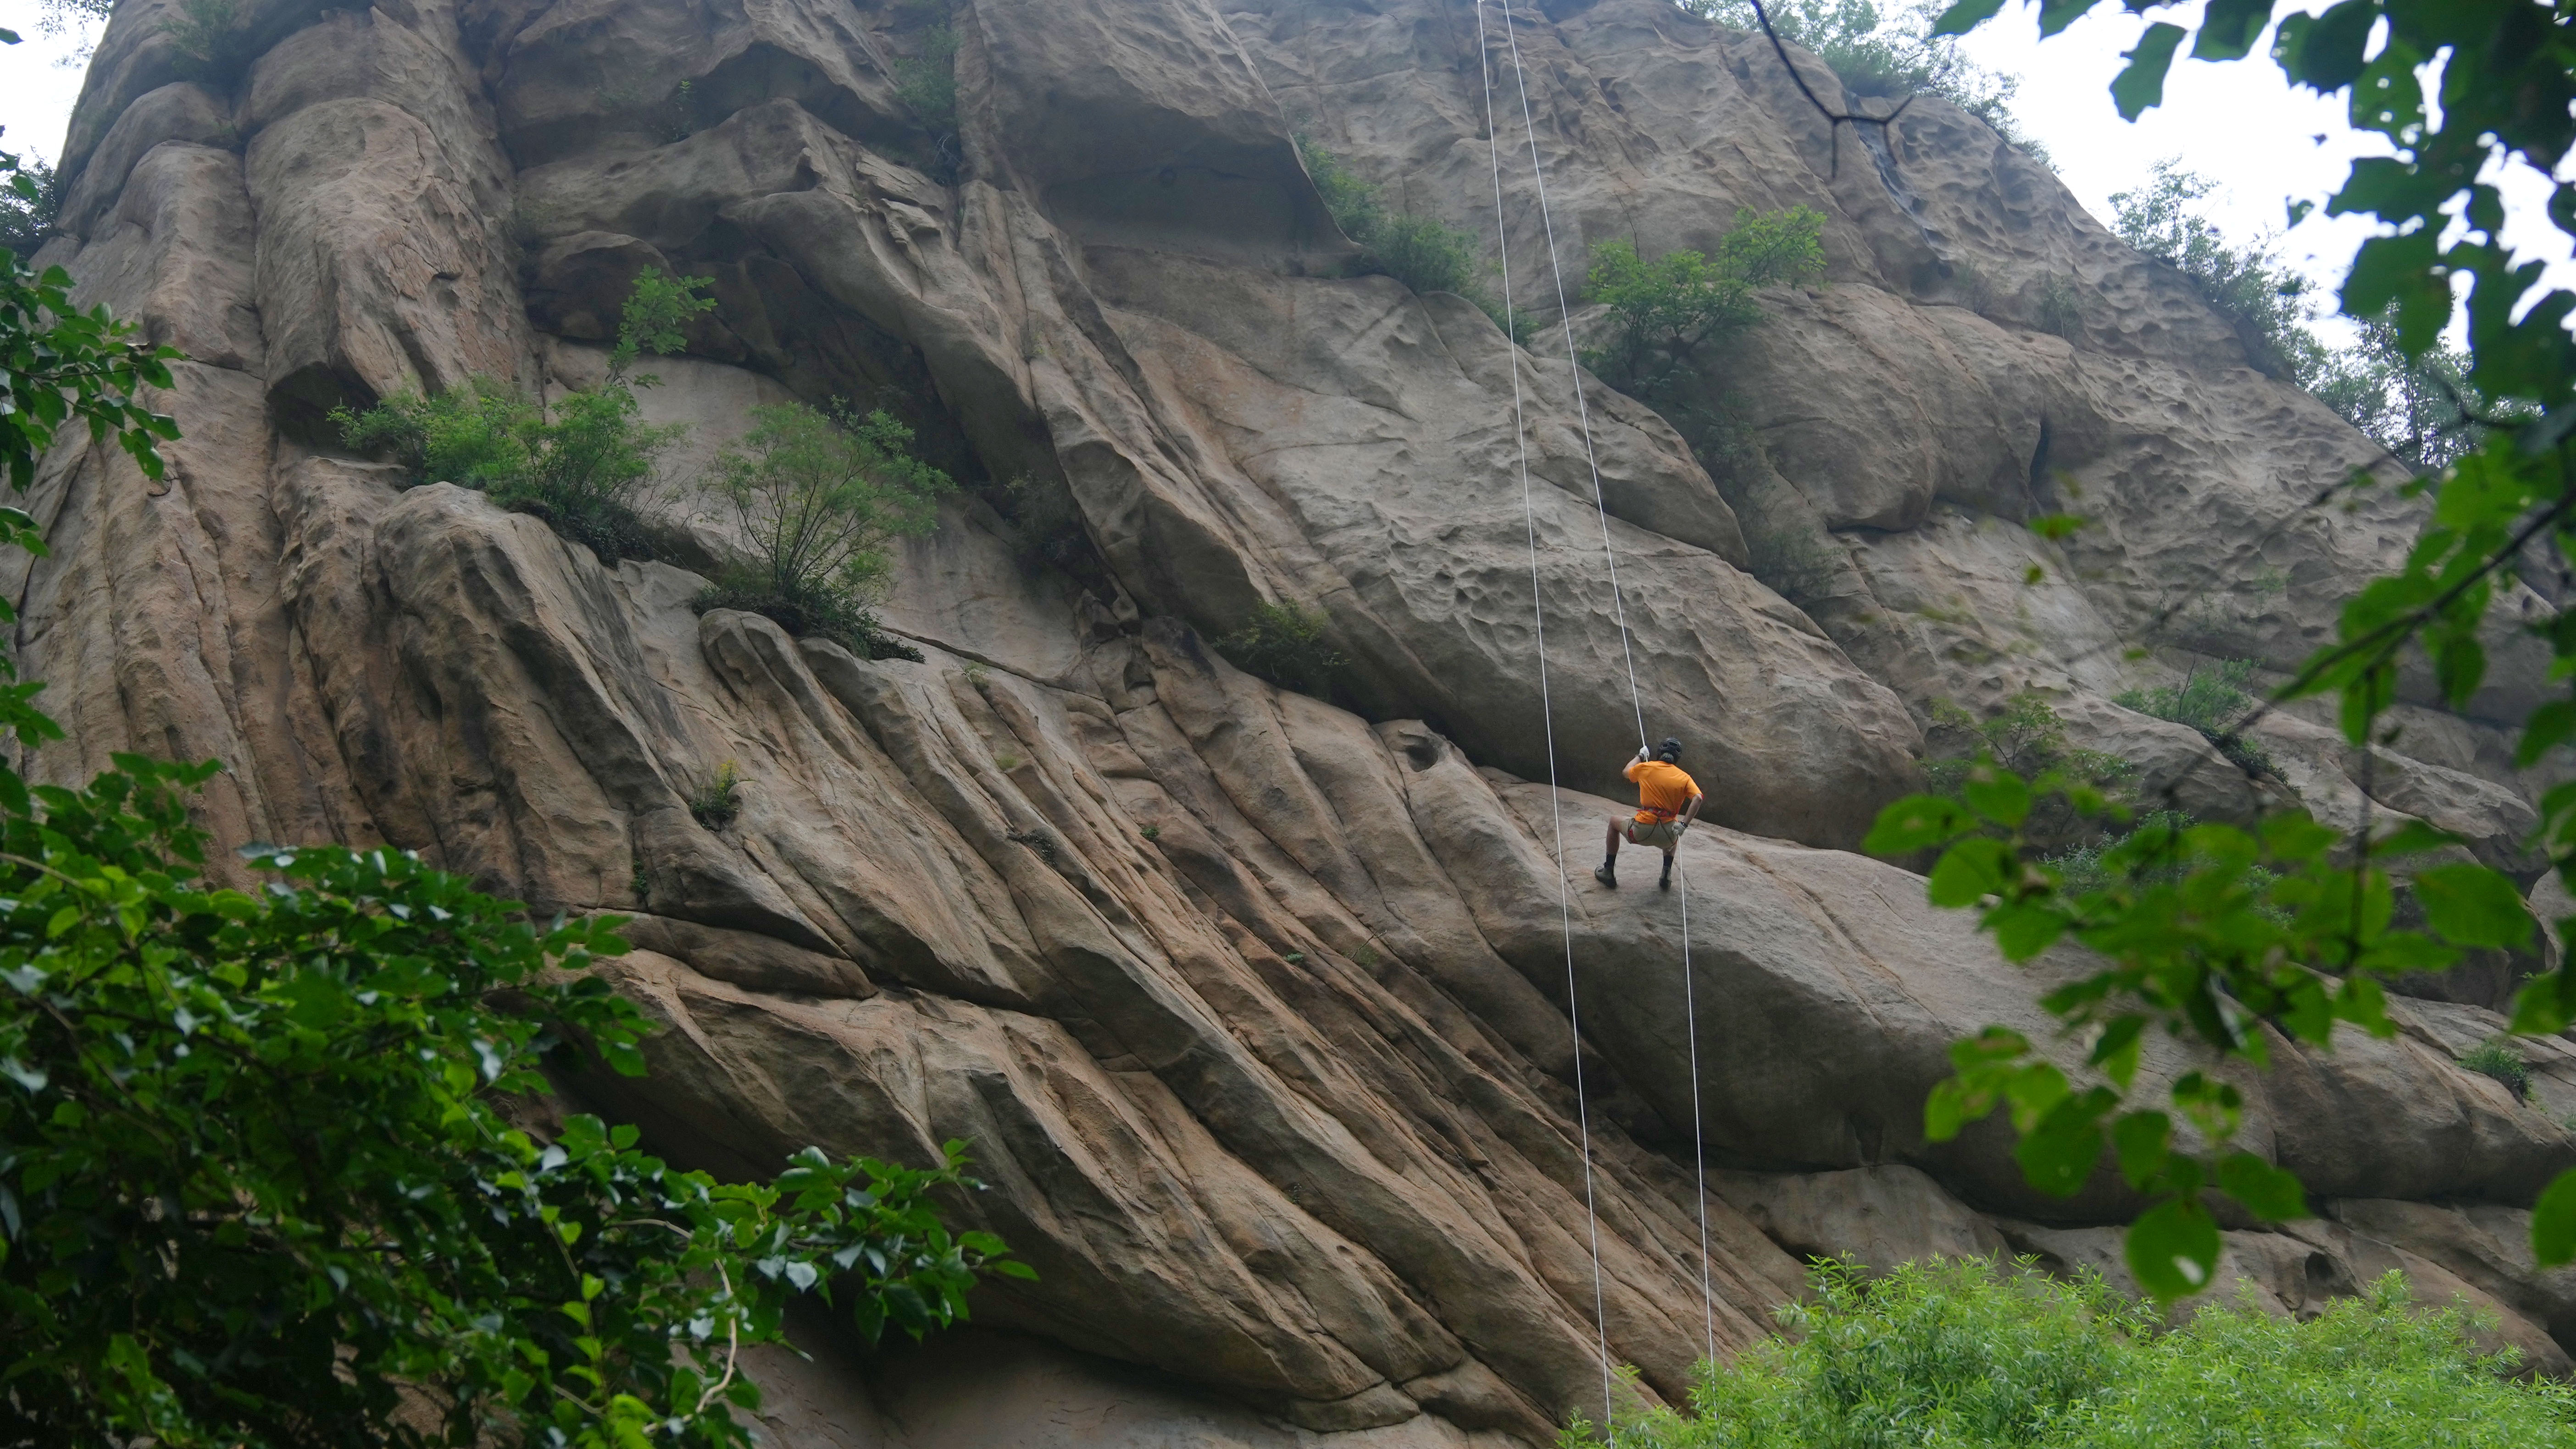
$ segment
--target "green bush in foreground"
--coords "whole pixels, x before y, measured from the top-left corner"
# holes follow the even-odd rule
[[[2460,1311],[2416,1306],[2395,1272],[2305,1324],[2249,1308],[2206,1306],[2186,1327],[2164,1330],[2153,1311],[2121,1297],[2092,1275],[2071,1284],[1972,1260],[1908,1266],[1874,1280],[1853,1264],[1821,1264],[1814,1273],[1815,1300],[1781,1312],[1794,1337],[1761,1347],[1726,1367],[1705,1369],[1689,1414],[1666,1410],[1624,1418],[1607,1440],[1623,1449],[2301,1449],[2529,1449],[2576,1444],[2576,1392],[2562,1384],[2509,1381],[2510,1355],[2479,1355]],[[1577,1424],[1566,1445],[1602,1442],[1590,1427]]]

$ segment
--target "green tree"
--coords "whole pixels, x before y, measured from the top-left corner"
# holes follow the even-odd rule
[[[1608,1439],[1618,1449],[1874,1449],[1895,1444],[1943,1449],[2225,1449],[2262,1445],[2364,1444],[2392,1449],[2515,1449],[2566,1443],[2576,1398],[2564,1384],[2508,1380],[2513,1354],[2480,1354],[2460,1309],[2418,1307],[2394,1271],[2305,1323],[2247,1305],[2203,1307],[2187,1325],[2167,1329],[2155,1311],[2118,1296],[2091,1272],[2065,1283],[2040,1275],[2030,1259],[2007,1267],[1976,1259],[1905,1265],[1881,1276],[1844,1261],[1817,1265],[1810,1297],[1778,1314],[1794,1335],[1757,1347],[1729,1365],[1707,1364],[1690,1409],[1625,1414]]]
[[[2134,249],[2178,268],[2212,309],[2239,327],[2262,370],[2313,389],[2328,369],[2328,351],[2308,327],[2310,285],[2306,278],[2280,261],[2270,242],[2234,243],[2214,224],[2189,208],[2216,188],[2206,178],[2182,168],[2177,158],[2157,162],[2147,187],[2112,194],[2115,232]]]
[[[41,786],[0,821],[0,1278],[0,1331],[14,1358],[0,1403],[0,1442],[309,1445],[531,1443],[748,1445],[734,1411],[759,1404],[739,1352],[783,1339],[783,1305],[799,1292],[839,1299],[871,1338],[890,1323],[916,1335],[960,1315],[977,1272],[1024,1273],[988,1235],[945,1231],[928,1195],[965,1186],[958,1145],[930,1172],[800,1152],[772,1184],[725,1184],[639,1152],[635,1130],[576,1115],[542,1137],[514,1123],[512,1106],[547,1091],[545,1068],[595,1055],[620,1073],[640,1074],[644,1020],[588,968],[623,949],[612,917],[544,925],[399,851],[330,849],[247,851],[272,882],[255,893],[211,887],[196,878],[205,843],[186,818],[190,793],[217,769],[123,757],[83,791]]]
[[[881,410],[860,417],[836,403],[829,413],[795,403],[753,409],[754,428],[716,464],[713,487],[729,504],[750,554],[727,567],[695,603],[700,610],[722,607],[761,613],[794,634],[827,637],[870,657],[919,657],[882,633],[868,605],[882,594],[890,576],[886,547],[897,538],[924,536],[937,527],[939,500],[955,489],[948,475],[911,455],[912,431]]]
[[[2254,775],[2273,771],[2272,761],[2259,744],[2245,738],[2237,728],[2251,717],[2257,706],[2255,674],[2259,666],[2251,660],[2219,660],[2193,666],[2181,684],[2124,691],[2113,701],[2127,709],[2193,728],[2243,770]]]
[[[1956,799],[1915,796],[1884,811],[1867,844],[1896,855],[1941,848],[1928,888],[1936,904],[1975,909],[2007,959],[2026,960],[2064,939],[2092,948],[2099,968],[2046,994],[2041,1005],[2092,1043],[2080,1083],[2036,1055],[2018,1034],[1994,1027],[1952,1049],[1957,1073],[1926,1103],[1927,1134],[1941,1140],[2001,1106],[2010,1112],[2031,1181],[2072,1193],[2106,1161],[2154,1203],[2128,1231],[2127,1262],[2150,1292],[2171,1297],[2207,1286],[2220,1248],[2207,1193],[2224,1193],[2264,1220],[2306,1212],[2298,1179],[2233,1142],[2244,1104],[2236,1088],[2203,1071],[2178,1078],[2162,1105],[2130,1101],[2145,1032],[2160,1026],[2262,1067],[2271,1032],[2326,1050],[2337,1022],[2391,1036],[2381,977],[2453,966],[2470,949],[2528,947],[2536,931],[2513,878],[2457,859],[2409,871],[2422,928],[2397,927],[2391,864],[2460,842],[2420,824],[2382,836],[2285,812],[2248,829],[2206,824],[2134,835],[2133,882],[2078,893],[2028,863],[2033,799],[2054,793],[2090,813],[2115,809],[2081,781],[1979,770]],[[2556,574],[2576,549],[2576,340],[2565,327],[2576,300],[2506,248],[2496,171],[2522,164],[2548,174],[2576,141],[2576,14],[2510,0],[2342,0],[2320,14],[2287,14],[2269,52],[2293,83],[2350,99],[2353,124],[2385,136],[2391,153],[2355,161],[2328,211],[2374,217],[2381,230],[2358,248],[2339,295],[2346,316],[2382,321],[2409,364],[2433,355],[2466,287],[2466,387],[2491,403],[2485,440],[2405,490],[2428,501],[2422,530],[2399,572],[2371,581],[2344,605],[2336,642],[2316,652],[2272,698],[2335,697],[2342,733],[2354,748],[2381,742],[2402,666],[2421,659],[2442,703],[2462,709],[2487,680],[2487,619],[2503,578],[2541,551]],[[2109,90],[2124,117],[2162,102],[2164,76],[2186,38],[2196,59],[2225,62],[2250,55],[2272,21],[2270,0],[2231,0],[2147,26]],[[2522,721],[2516,756],[2527,768],[2576,738],[2576,614],[2558,611],[2531,626],[2553,651],[2552,696]],[[2520,990],[2510,1024],[2517,1033],[2555,1033],[2576,1019],[2576,965],[2564,965]],[[2566,1174],[2534,1203],[2533,1248],[2543,1265],[2576,1259],[2576,1173]],[[2576,880],[2576,785],[2544,793],[2537,837],[2563,880]],[[1960,0],[1934,30],[1959,35],[1994,17],[2003,0]],[[2097,0],[2043,6],[2041,32],[2055,35]],[[2549,216],[2576,236],[2576,186],[2558,185]],[[2423,68],[2440,57],[2440,107],[2427,106]]]
[[[2114,230],[2131,246],[2178,268],[2213,309],[2239,326],[2259,366],[2304,388],[2417,472],[2435,472],[2469,450],[2487,431],[2475,419],[2500,410],[2466,381],[2467,357],[2439,340],[2411,358],[2397,344],[2393,320],[2386,316],[2354,319],[2358,337],[2350,348],[2329,348],[2311,324],[2313,285],[2281,261],[2270,242],[2238,243],[2188,206],[2211,193],[2213,184],[2170,159],[2157,164],[2150,186],[2113,194]],[[2502,414],[2526,411],[2505,403]]]
[[[53,167],[40,158],[19,158],[12,184],[0,193],[0,248],[6,248],[21,259],[31,259],[47,239],[58,216],[61,200],[61,181]],[[28,184],[22,188],[13,183],[22,178]]]
[[[1765,214],[1742,208],[1713,256],[1681,249],[1648,262],[1627,239],[1608,240],[1594,247],[1583,298],[1609,308],[1608,340],[1586,353],[1585,364],[1612,386],[1652,404],[1669,400],[1673,387],[1696,374],[1710,349],[1754,326],[1763,316],[1755,291],[1767,285],[1812,283],[1823,277],[1822,214],[1803,205]]]
[[[2440,340],[2411,357],[2398,345],[2393,319],[2384,315],[2355,320],[2359,336],[2354,346],[2329,354],[2321,375],[2308,385],[2313,394],[2370,436],[2415,473],[2436,473],[2475,448],[2491,430],[2477,418],[2527,416],[2529,407],[2485,398],[2467,381],[2467,355]]]

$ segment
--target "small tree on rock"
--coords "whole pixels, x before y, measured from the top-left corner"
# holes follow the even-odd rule
[[[836,402],[828,412],[794,403],[754,409],[755,427],[716,463],[713,488],[728,503],[751,553],[728,568],[696,600],[698,608],[735,608],[763,614],[798,636],[824,636],[871,657],[906,656],[911,651],[884,636],[868,606],[885,590],[888,578],[887,545],[897,538],[926,535],[937,525],[938,500],[955,489],[948,475],[911,455],[912,430],[880,410],[859,417]]]

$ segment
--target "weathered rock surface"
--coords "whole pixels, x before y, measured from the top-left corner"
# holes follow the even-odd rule
[[[76,439],[47,461],[32,503],[53,551],[7,564],[21,656],[72,735],[33,767],[67,779],[126,749],[227,761],[202,810],[223,841],[328,839],[406,847],[543,908],[633,915],[616,980],[664,1026],[644,1081],[566,1083],[697,1162],[753,1175],[804,1144],[918,1160],[964,1136],[993,1188],[952,1206],[1007,1237],[1043,1276],[983,1293],[977,1334],[871,1358],[818,1327],[816,1364],[776,1363],[771,1431],[781,1444],[1533,1445],[1598,1392],[1598,1340],[1670,1398],[1699,1354],[1756,1342],[1811,1255],[2036,1251],[2061,1267],[2112,1262],[2128,1198],[2109,1174],[2063,1201],[2024,1188],[2000,1123],[1935,1148],[1919,1115],[1951,1039],[1994,1021],[2037,1030],[2036,972],[2013,971],[1905,872],[1846,851],[1914,774],[1930,704],[2043,692],[2082,743],[2132,759],[2148,794],[2217,820],[2278,804],[2434,821],[2522,873],[2531,799],[2496,729],[2539,677],[2500,633],[2497,683],[2461,718],[2410,705],[2404,739],[2365,761],[2302,717],[2264,723],[2278,778],[2249,780],[2196,733],[2111,702],[2208,656],[2292,665],[2416,526],[2398,502],[2309,506],[2350,468],[2391,466],[1976,121],[1926,100],[1893,129],[1884,161],[1832,141],[1764,49],[1649,0],[1558,5],[1520,31],[1564,266],[1593,238],[1707,247],[1745,206],[1822,210],[1831,285],[1782,294],[1723,377],[1761,442],[1758,488],[1710,477],[1665,420],[1570,369],[1556,329],[1521,349],[1465,300],[1357,277],[1289,138],[1308,132],[1401,205],[1492,233],[1477,8],[1441,0],[962,1],[956,134],[925,127],[894,82],[925,44],[918,7],[825,0],[428,0],[359,11],[284,0],[242,6],[238,65],[184,64],[157,0],[126,0],[103,38],[66,147],[62,261],[99,300],[191,353],[165,403],[187,430],[161,483]],[[736,537],[692,479],[763,403],[844,396],[897,413],[967,490],[904,556],[885,616],[925,659],[867,662],[744,613],[691,611],[700,576],[666,563],[611,566],[464,488],[418,487],[330,447],[328,407],[485,376],[546,395],[597,382],[624,292],[647,266],[712,277],[717,300],[643,407],[693,431],[670,459],[671,517],[711,560]],[[2249,1146],[2302,1173],[2325,1218],[2229,1238],[2229,1280],[2300,1313],[2394,1265],[2500,1315],[2502,1339],[2562,1369],[2576,1300],[2527,1260],[2516,1215],[2575,1154],[2576,1054],[2534,1042],[2540,1110],[2451,1060],[2495,1030],[2494,989],[2404,1008],[2405,1032],[2247,1074]],[[1681,734],[1713,800],[1673,894],[1593,887],[1589,856],[1639,732]],[[1243,675],[1207,644],[1273,601],[1320,610],[1351,669],[1333,705]],[[1804,611],[1752,576],[1748,533],[1829,528],[1833,580]],[[1504,128],[1514,296],[1556,295],[1521,132]],[[686,801],[726,761],[746,778],[739,818],[711,831]],[[2073,506],[2094,524],[2059,544],[2019,523]],[[2151,1081],[2197,1063],[2163,1047]]]

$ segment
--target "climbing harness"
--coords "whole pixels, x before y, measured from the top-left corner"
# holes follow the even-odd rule
[[[1601,1373],[1605,1430],[1614,1413],[1598,1220],[1588,1126],[1588,1102],[1582,1069],[1579,1007],[1561,807],[1559,800],[1534,503],[1530,484],[1525,407],[1517,361],[1512,366],[1515,439],[1531,566],[1543,720],[1567,978],[1569,1019],[1575,1046],[1575,1077],[1595,1303],[1596,1343]],[[1543,167],[1511,0],[1498,0],[1529,144],[1531,173],[1566,341],[1567,355],[1634,713],[1642,748],[1647,742],[1642,703],[1602,483],[1570,322],[1570,310],[1547,197]],[[1707,1357],[1714,1358],[1714,1320],[1695,994],[1691,965],[1687,872],[1682,870],[1679,896],[1683,979],[1691,1088],[1705,1345]],[[1485,0],[1476,0],[1480,65],[1484,86],[1507,333],[1515,316]]]

